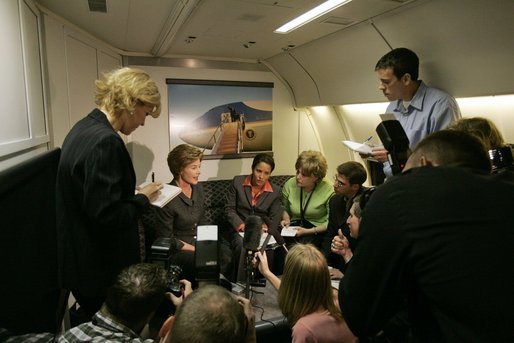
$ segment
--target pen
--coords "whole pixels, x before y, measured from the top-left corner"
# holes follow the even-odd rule
[[[155,173],[153,172],[152,171],[151,178],[152,183],[155,182]]]
[[[365,144],[370,141],[373,137],[374,136],[371,136],[367,138],[362,144]]]

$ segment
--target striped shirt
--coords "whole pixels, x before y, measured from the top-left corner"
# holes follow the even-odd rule
[[[93,317],[91,322],[84,323],[65,332],[58,340],[59,343],[99,342],[120,342],[143,343],[154,343],[154,339],[144,339],[127,327],[115,321],[98,311]]]

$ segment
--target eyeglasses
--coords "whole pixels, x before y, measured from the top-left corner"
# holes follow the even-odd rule
[[[347,184],[341,181],[337,178],[337,175],[335,175],[334,174],[333,179],[335,183],[336,184],[334,184],[336,188],[338,188],[342,187],[346,185]]]

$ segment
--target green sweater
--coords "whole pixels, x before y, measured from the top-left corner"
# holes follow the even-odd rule
[[[301,189],[296,184],[295,177],[291,177],[284,185],[282,189],[282,203],[286,212],[287,212],[292,220],[301,218],[301,211],[300,204],[305,205],[311,193],[312,195],[305,210],[305,219],[316,226],[326,226],[328,222],[329,206],[329,200],[334,194],[333,185],[326,180],[322,180],[316,187],[313,192],[304,192],[302,201],[300,201]]]

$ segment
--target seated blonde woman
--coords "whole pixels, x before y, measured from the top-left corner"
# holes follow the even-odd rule
[[[284,212],[282,218],[282,225],[286,226],[290,225],[299,227],[296,233],[295,242],[304,243],[311,243],[320,248],[323,236],[327,229],[329,209],[329,200],[334,194],[333,184],[324,179],[327,173],[328,165],[326,159],[319,151],[308,150],[301,153],[298,157],[295,164],[296,173],[296,177],[289,179],[284,185],[282,189],[282,204],[284,207]]]
[[[351,332],[343,319],[340,311],[334,300],[334,293],[332,287],[327,263],[323,255],[317,248],[310,244],[297,244],[291,248],[286,258],[283,274],[281,280],[271,272],[268,266],[266,254],[256,253],[259,270],[274,287],[278,289],[278,305],[292,327],[292,342],[296,343],[305,342],[323,342],[327,343],[336,342],[357,342],[356,338]]]

